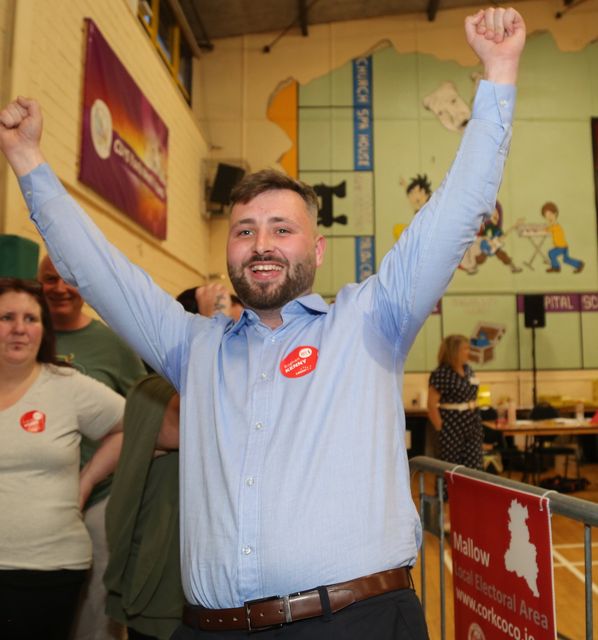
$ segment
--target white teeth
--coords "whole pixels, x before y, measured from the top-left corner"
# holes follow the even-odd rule
[[[252,265],[252,271],[279,271],[283,268],[277,265],[265,264],[260,264],[256,265]]]

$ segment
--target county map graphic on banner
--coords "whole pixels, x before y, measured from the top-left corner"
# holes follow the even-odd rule
[[[121,210],[159,239],[166,239],[167,217],[166,173],[168,149],[168,129],[110,47],[92,20],[87,19],[87,45],[85,67],[80,171],[79,179]]]
[[[446,476],[450,508],[455,618],[455,637],[459,640],[499,640],[511,638],[515,640],[546,640],[556,638],[556,632],[549,501],[544,498],[505,488],[449,472]]]

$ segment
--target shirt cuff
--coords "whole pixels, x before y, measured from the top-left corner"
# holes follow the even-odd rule
[[[24,198],[29,210],[33,214],[39,210],[42,205],[52,199],[67,194],[66,190],[47,163],[43,163],[38,166],[29,173],[19,178],[19,184]]]
[[[472,118],[500,123],[505,126],[511,126],[513,121],[516,93],[516,86],[509,84],[501,84],[493,83],[481,79],[474,101],[472,112]]]

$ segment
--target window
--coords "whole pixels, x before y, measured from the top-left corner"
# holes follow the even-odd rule
[[[163,0],[158,2],[159,8],[159,18],[157,28],[157,41],[160,47],[162,53],[166,58],[169,64],[173,65],[173,52],[175,45],[177,23],[167,1]]]
[[[193,52],[186,39],[168,0],[140,0],[138,4],[138,16],[153,43],[170,72],[174,80],[187,101],[190,102],[191,93]]]
[[[178,78],[179,83],[186,89],[190,96],[191,91],[193,54],[191,49],[184,38],[180,42],[179,53]]]

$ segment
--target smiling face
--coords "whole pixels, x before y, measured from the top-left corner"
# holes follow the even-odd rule
[[[41,307],[35,299],[27,293],[19,291],[8,291],[0,295],[0,362],[5,365],[18,365],[33,366],[36,361],[42,340],[43,330],[41,315]]]
[[[43,287],[43,292],[46,299],[55,328],[59,330],[71,330],[79,328],[83,315],[82,310],[84,302],[77,289],[67,284],[58,273],[47,255],[41,262],[38,275]]]
[[[235,204],[231,213],[230,226],[227,249],[227,257],[229,276],[236,292],[244,305],[258,312],[280,310],[287,302],[310,292],[314,281],[316,268],[322,264],[325,247],[325,239],[318,235],[314,216],[309,213],[306,203],[297,193],[284,189],[264,191],[248,202]]]

